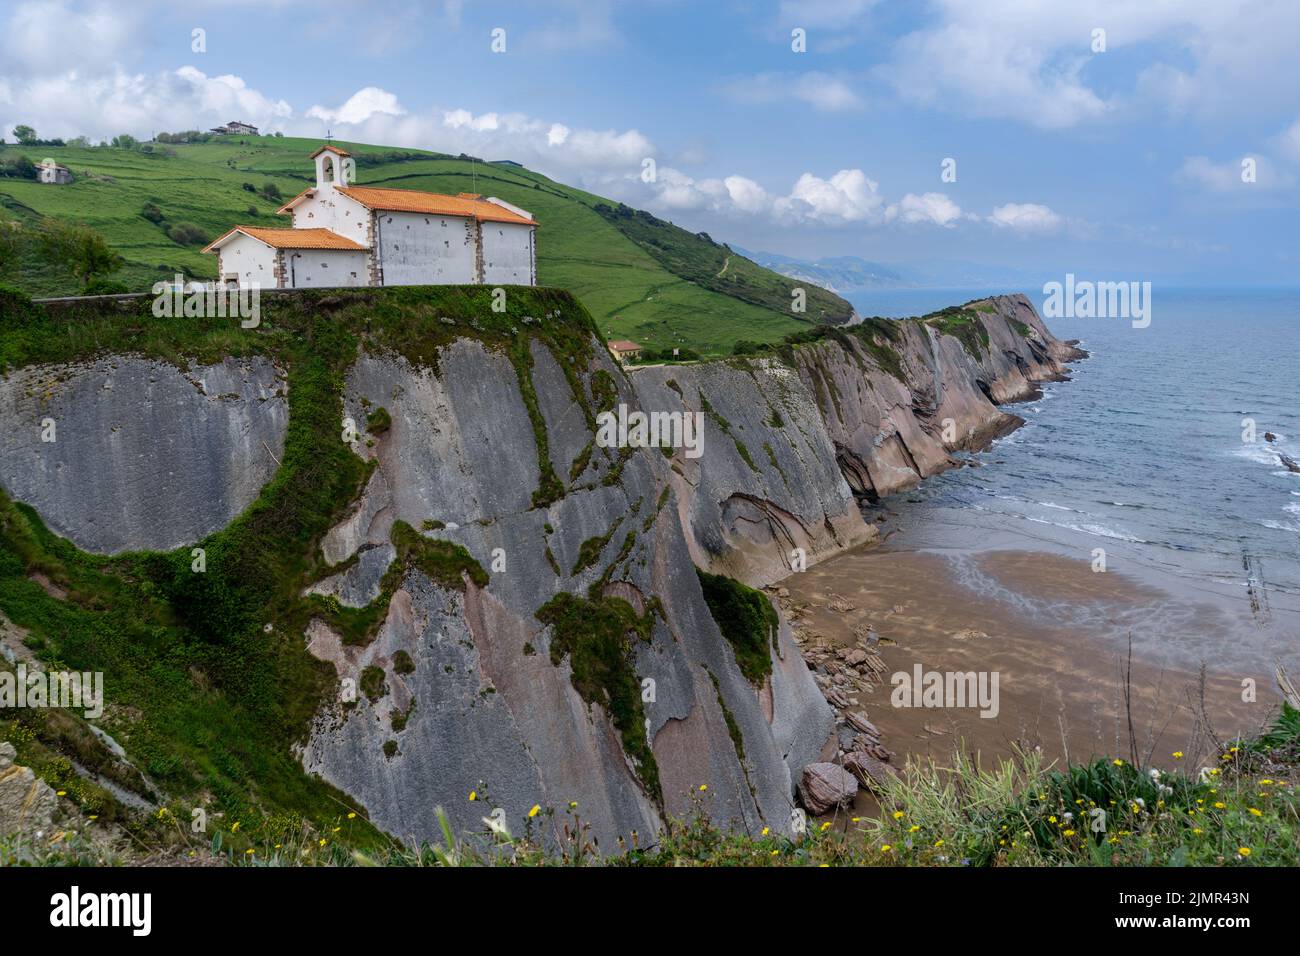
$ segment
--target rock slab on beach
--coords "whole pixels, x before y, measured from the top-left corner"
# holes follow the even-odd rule
[[[837,806],[845,805],[852,801],[858,791],[858,781],[852,774],[836,764],[825,762],[808,765],[803,769],[799,785],[799,794],[804,807],[815,815],[820,815]]]

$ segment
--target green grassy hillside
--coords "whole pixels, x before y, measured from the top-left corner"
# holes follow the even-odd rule
[[[343,143],[358,159],[358,184],[454,193],[471,191],[499,197],[530,210],[539,221],[539,284],[568,288],[578,296],[608,337],[631,338],[650,348],[687,347],[706,355],[727,353],[738,339],[771,343],[814,322],[842,322],[852,310],[838,295],[804,284],[809,299],[803,315],[791,312],[791,289],[800,283],[758,266],[710,239],[512,164],[485,163],[431,153]],[[314,173],[309,157],[319,140],[267,137],[223,137],[203,144],[159,146],[151,153],[115,148],[5,147],[0,156],[22,152],[37,162],[47,156],[72,169],[77,178],[72,185],[55,187],[17,179],[0,179],[0,217],[30,230],[43,216],[84,223],[97,230],[127,262],[114,278],[139,291],[179,271],[199,278],[215,277],[216,257],[199,253],[203,242],[181,243],[168,236],[172,226],[194,224],[199,235],[211,240],[234,224],[288,225],[288,218],[274,214],[280,203],[261,194],[269,183],[287,200],[311,184]],[[30,243],[0,269],[0,280],[34,295],[75,294],[76,280],[46,263]]]

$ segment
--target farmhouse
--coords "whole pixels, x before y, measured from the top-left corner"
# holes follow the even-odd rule
[[[260,135],[259,130],[256,126],[238,121],[232,121],[223,126],[212,128],[210,132],[220,135]]]
[[[38,182],[46,184],[67,184],[73,182],[73,175],[68,168],[57,163],[52,159],[47,158],[35,165],[38,173]]]
[[[627,340],[613,340],[608,343],[608,348],[612,355],[621,363],[638,360],[643,348],[640,344]]]
[[[315,151],[316,183],[285,204],[278,212],[292,216],[292,228],[234,227],[202,251],[218,254],[220,281],[227,286],[277,288],[443,284],[536,285],[536,222],[530,213],[501,199],[465,193],[454,196],[410,190],[355,185],[355,159],[345,151],[330,144]]]

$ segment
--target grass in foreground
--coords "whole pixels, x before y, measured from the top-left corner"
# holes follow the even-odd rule
[[[238,821],[202,842],[192,840],[165,808],[158,816],[163,826],[173,825],[186,849],[173,849],[173,862],[261,866],[820,866],[1297,866],[1300,857],[1300,711],[1287,707],[1274,729],[1260,740],[1227,744],[1214,765],[1187,772],[1145,771],[1122,759],[1102,759],[1058,771],[1044,767],[1040,753],[1023,751],[987,770],[960,756],[949,769],[930,761],[910,764],[882,795],[880,816],[810,821],[805,835],[793,840],[768,832],[748,834],[726,831],[708,821],[710,795],[706,783],[694,795],[694,812],[685,820],[672,820],[663,834],[634,836],[615,847],[599,848],[575,803],[557,808],[536,806],[517,824],[504,819],[485,790],[466,796],[483,805],[484,831],[470,838],[457,838],[440,808],[436,813],[443,839],[414,849],[393,842],[365,851],[348,847],[347,830],[360,823],[352,814],[323,829],[299,827],[252,845],[240,838]],[[106,849],[79,836],[40,848],[0,840],[0,865],[128,865],[156,859],[134,850]],[[554,829],[559,840],[541,838]]]

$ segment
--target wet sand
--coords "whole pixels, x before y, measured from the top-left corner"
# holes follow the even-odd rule
[[[1198,672],[1206,642],[1199,640],[1182,649],[1142,640],[1145,621],[1167,630],[1171,606],[1190,620],[1214,621],[1214,607],[1201,607],[1116,572],[1094,573],[1089,563],[1057,554],[1029,550],[949,551],[892,551],[886,543],[846,554],[782,581],[790,596],[782,601],[805,642],[853,647],[855,629],[873,628],[885,667],[885,682],[858,696],[860,710],[880,729],[884,746],[898,754],[890,762],[900,767],[909,756],[928,756],[947,763],[956,746],[980,755],[985,764],[1009,755],[1016,744],[1041,747],[1049,759],[1082,762],[1093,756],[1130,758],[1123,678],[1128,634],[1133,634],[1131,719],[1142,757],[1164,767],[1204,760],[1209,744],[1198,747],[1195,730]],[[1229,648],[1205,661],[1205,710],[1219,739],[1256,732],[1281,705],[1270,671],[1234,665]],[[891,705],[891,676],[900,671],[912,675],[918,662],[925,671],[998,673],[998,716],[983,718],[976,707],[910,708]],[[1242,678],[1256,680],[1257,702],[1242,702]]]

